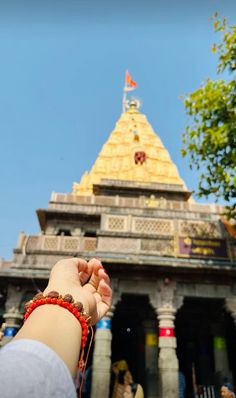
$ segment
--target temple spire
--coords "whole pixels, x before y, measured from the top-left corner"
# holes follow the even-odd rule
[[[94,164],[89,172],[85,172],[79,183],[74,183],[73,188],[73,193],[81,195],[89,195],[93,193],[93,186],[100,184],[105,180],[122,181],[133,183],[156,184],[168,184],[169,188],[183,187],[181,189],[187,191],[184,182],[180,177],[176,166],[171,159],[159,136],[154,132],[152,127],[144,114],[140,113],[140,101],[137,99],[128,99],[126,105],[126,111],[122,113],[108,139],[103,146]]]

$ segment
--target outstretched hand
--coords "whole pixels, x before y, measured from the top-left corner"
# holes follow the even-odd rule
[[[44,290],[45,295],[51,291],[58,291],[61,295],[70,294],[73,296],[74,300],[82,302],[85,310],[91,317],[91,323],[94,324],[104,316],[111,306],[112,298],[112,291],[110,285],[110,280],[100,261],[97,259],[93,259],[88,262],[79,258],[72,258],[58,261],[52,268],[47,288]]]

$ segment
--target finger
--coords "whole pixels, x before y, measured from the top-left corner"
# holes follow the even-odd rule
[[[97,280],[95,282],[96,277],[93,277],[91,283],[90,283],[89,279],[94,271],[95,276],[99,276],[98,277],[98,284],[100,280],[103,279],[109,284],[110,284],[110,279],[104,268],[102,266],[100,262],[99,261],[100,265],[99,266],[94,264],[91,261],[90,263],[89,261],[87,270],[83,272],[80,272],[80,280],[82,285],[86,284],[89,280],[90,285],[92,285],[92,289],[90,289],[90,291],[94,292],[94,288],[96,288]],[[100,266],[103,268],[99,268]],[[95,265],[95,270],[94,268]],[[98,267],[98,271],[97,270]]]
[[[90,261],[88,264],[87,262],[87,268],[86,270],[79,273],[79,275],[80,281],[82,285],[86,284],[91,276],[91,275],[93,271],[93,266]]]
[[[109,286],[110,284],[110,278],[105,269],[103,268],[101,269],[99,269],[98,274],[101,281],[103,279]]]
[[[101,268],[103,268],[102,264],[100,260],[96,258],[92,258],[88,263],[89,267],[91,267],[93,273],[94,271],[97,275],[98,270]]]
[[[101,262],[97,259],[93,258],[95,259],[90,260],[88,264],[89,267],[91,267],[91,271],[92,271],[90,279],[87,285],[86,286],[89,291],[92,292],[96,291],[98,287],[100,281],[105,273],[105,272],[103,269]],[[103,270],[103,273],[99,272],[99,270]]]
[[[109,285],[110,283],[110,279],[109,277],[103,268],[100,268],[97,273],[97,276],[94,272],[92,275],[89,281],[84,287],[89,292],[94,294],[96,292],[100,282],[103,280]]]
[[[98,290],[94,295],[97,302],[97,311],[99,319],[100,319],[104,316],[111,306],[112,302],[112,290],[110,286],[103,280],[101,280],[100,284],[99,282]]]
[[[86,272],[88,268],[88,264],[86,260],[79,258],[73,258],[69,259],[69,260],[74,263],[76,267],[78,272]]]

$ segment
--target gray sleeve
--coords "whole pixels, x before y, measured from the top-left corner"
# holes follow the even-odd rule
[[[35,340],[19,339],[4,346],[0,351],[0,394],[1,398],[54,398],[76,398],[76,392],[70,372],[65,364],[56,353],[47,346],[40,342]]]

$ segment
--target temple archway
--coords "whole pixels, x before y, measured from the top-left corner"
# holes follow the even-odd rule
[[[157,320],[153,309],[150,304],[148,295],[128,294],[123,294],[120,301],[117,305],[112,322],[112,362],[123,359],[127,361],[135,382],[141,384],[145,392],[145,396],[148,396],[147,385],[149,389],[152,388],[153,382],[146,382],[154,378],[154,384],[157,384]],[[150,345],[151,347],[151,356],[150,353]]]

